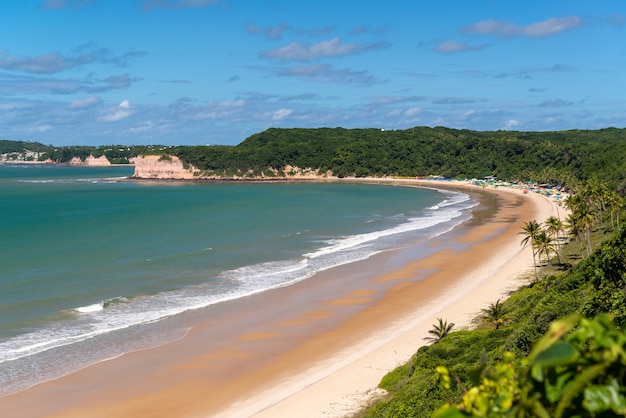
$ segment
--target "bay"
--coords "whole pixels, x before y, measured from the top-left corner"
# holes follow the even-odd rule
[[[157,345],[183,335],[185,330],[172,327],[170,319],[187,312],[308,279],[321,270],[367,258],[382,251],[405,247],[439,236],[470,217],[469,209],[476,204],[466,194],[429,189],[346,183],[296,182],[160,182],[128,181],[133,167],[73,167],[50,165],[6,165],[0,165],[0,259],[0,394],[6,394],[67,373],[87,365],[131,351]]]

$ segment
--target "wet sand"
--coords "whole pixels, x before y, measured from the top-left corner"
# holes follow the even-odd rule
[[[468,326],[472,317],[489,304],[520,285],[519,274],[532,269],[532,257],[528,249],[522,249],[518,233],[524,221],[535,219],[540,221],[554,214],[555,207],[543,197],[518,190],[482,190],[468,186],[444,184],[443,187],[462,188],[481,200],[473,219],[423,248],[411,248],[380,254],[367,260],[338,267],[300,283],[205,309],[190,315],[194,325],[183,339],[152,349],[131,353],[92,366],[67,376],[0,399],[2,416],[37,417],[250,417],[318,417],[341,416],[360,403],[387,372],[405,361],[424,343],[423,338],[438,316],[456,323],[458,328]],[[416,182],[393,181],[400,184]]]

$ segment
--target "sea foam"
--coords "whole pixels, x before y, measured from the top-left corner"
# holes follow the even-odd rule
[[[150,332],[141,331],[146,325],[157,324],[182,313],[292,284],[307,279],[324,270],[370,257],[381,252],[423,241],[448,231],[469,217],[467,210],[475,204],[467,195],[456,192],[445,192],[438,202],[414,210],[406,205],[396,211],[390,210],[368,212],[361,218],[354,216],[362,226],[343,228],[344,233],[337,233],[331,228],[310,227],[294,223],[294,229],[281,231],[275,241],[286,241],[283,247],[288,248],[275,260],[268,261],[265,255],[238,267],[206,272],[197,282],[180,287],[178,278],[192,274],[203,275],[196,267],[202,265],[196,260],[225,255],[230,256],[233,252],[247,250],[230,243],[225,251],[223,242],[197,239],[197,247],[182,252],[183,245],[195,231],[193,227],[210,216],[199,213],[187,227],[180,226],[187,234],[161,254],[152,250],[159,249],[160,242],[151,242],[150,251],[137,254],[135,274],[145,274],[147,278],[163,280],[164,284],[154,285],[155,292],[128,293],[128,297],[106,298],[98,302],[83,300],[65,311],[59,320],[48,321],[40,330],[34,327],[30,330],[0,341],[0,371],[16,369],[10,382],[0,382],[6,391],[28,381],[40,379],[38,375],[29,376],[33,369],[32,364],[57,364],[61,358],[73,358],[68,353],[89,351],[89,357],[83,361],[91,362],[120,355],[131,347],[150,346],[156,339],[153,327]],[[193,256],[195,270],[186,271],[181,268],[178,259],[186,261]],[[58,367],[58,373],[69,371],[73,367],[70,363]],[[169,223],[169,221],[152,222],[160,228]],[[175,264],[175,271],[167,271],[170,264]],[[246,261],[248,253],[243,253],[239,258]],[[135,282],[133,276],[128,276],[129,284]],[[122,243],[125,247],[133,244],[127,240]],[[134,254],[132,249],[119,254]],[[298,244],[292,249],[288,244],[292,242]],[[163,195],[168,196],[173,192],[169,190]],[[122,183],[120,187],[128,187],[128,183]],[[136,214],[129,218],[135,222]],[[114,263],[122,262],[119,256]],[[147,198],[145,204],[153,204]],[[127,336],[119,339],[118,334]],[[350,234],[354,230],[363,231]]]

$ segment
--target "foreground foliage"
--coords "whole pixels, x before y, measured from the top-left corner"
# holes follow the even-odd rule
[[[543,406],[548,396],[553,400],[578,375],[570,370],[581,370],[578,362],[591,357],[606,356],[605,350],[619,354],[615,361],[624,361],[612,344],[626,344],[616,333],[626,327],[626,228],[622,228],[597,248],[592,254],[566,273],[549,276],[541,281],[535,281],[513,293],[506,301],[498,303],[498,311],[505,311],[510,321],[503,327],[495,329],[493,319],[485,315],[485,326],[477,329],[452,332],[436,344],[421,347],[408,363],[399,367],[384,377],[379,386],[389,392],[388,397],[361,412],[358,417],[430,417],[444,404],[456,405],[463,412],[463,397],[475,393],[480,402],[502,402],[501,406],[482,416],[503,416],[503,407],[507,410],[522,401],[521,391],[516,392],[524,373],[531,379],[532,387],[543,392],[540,398]],[[624,391],[623,375],[612,376],[611,372],[617,363],[611,363],[584,386],[590,391],[588,397],[596,395],[616,396]],[[588,330],[565,335],[567,330],[576,328],[569,321],[560,334],[551,334],[550,344],[537,343],[549,330],[553,322],[572,315],[585,316],[594,320],[581,320],[579,328]],[[571,363],[558,363],[542,369],[532,368],[532,361],[542,360],[548,355],[571,355]],[[501,392],[500,385],[514,385],[504,398],[489,398],[490,389],[495,394]],[[542,407],[552,414],[557,405],[550,401]],[[615,416],[614,412],[594,412],[595,416]],[[448,376],[446,387],[442,386],[438,368],[444,377]],[[579,394],[571,400],[581,406]],[[614,320],[609,324],[604,314],[610,315]],[[576,354],[564,343],[576,348]],[[536,416],[526,410],[527,416]],[[549,348],[545,354],[538,355]]]
[[[545,418],[611,416],[626,416],[626,335],[617,329],[606,315],[601,315],[591,320],[574,315],[562,320],[555,321],[548,332],[537,343],[528,357],[517,361],[511,353],[505,353],[502,361],[497,363],[490,372],[486,373],[479,384],[467,391],[458,405],[443,407],[434,414],[434,418],[494,417],[536,417]],[[449,390],[451,386],[451,375],[447,368],[440,366],[437,370],[441,377],[443,389]]]

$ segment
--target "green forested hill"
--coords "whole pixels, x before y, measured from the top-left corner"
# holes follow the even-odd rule
[[[21,153],[25,151],[40,152],[50,151],[52,148],[51,146],[47,146],[43,144],[35,142],[16,141],[8,140],[0,140],[0,154],[15,153]]]
[[[338,177],[395,176],[417,176],[438,175],[449,177],[480,178],[488,175],[510,180],[533,180],[575,187],[576,183],[595,178],[613,187],[626,192],[626,129],[575,130],[548,132],[490,131],[459,130],[442,127],[415,127],[404,130],[321,128],[312,129],[298,128],[288,129],[274,128],[252,135],[236,146],[181,146],[177,147],[112,145],[95,147],[83,146],[53,147],[18,141],[0,141],[0,153],[23,151],[34,147],[45,152],[40,158],[65,163],[76,157],[84,159],[91,154],[97,157],[105,154],[111,163],[128,163],[130,158],[140,154],[172,154],[210,174],[229,176],[235,175],[266,176],[287,175],[281,171],[287,166],[318,170],[322,173],[330,172]]]
[[[444,128],[415,127],[407,130],[387,131],[368,129],[321,128],[315,129],[271,129],[252,135],[235,147],[181,147],[173,150],[179,157],[201,169],[227,175],[239,172],[271,175],[267,168],[279,170],[288,165],[297,167],[318,169],[322,172],[330,171],[340,177],[441,175],[447,177],[481,177],[492,175],[505,179],[534,180],[564,184],[595,178],[616,187],[626,182],[626,130],[613,128],[591,131],[527,132],[502,131],[484,132]]]
[[[0,156],[4,155],[7,160],[21,161],[33,158],[31,154],[27,159],[28,154],[37,153],[39,161],[50,160],[57,163],[69,163],[75,156],[84,161],[90,155],[96,157],[105,156],[113,164],[129,164],[129,159],[140,154],[162,153],[169,148],[162,146],[137,146],[115,145],[91,146],[72,146],[56,147],[35,142],[4,140],[0,140]]]

